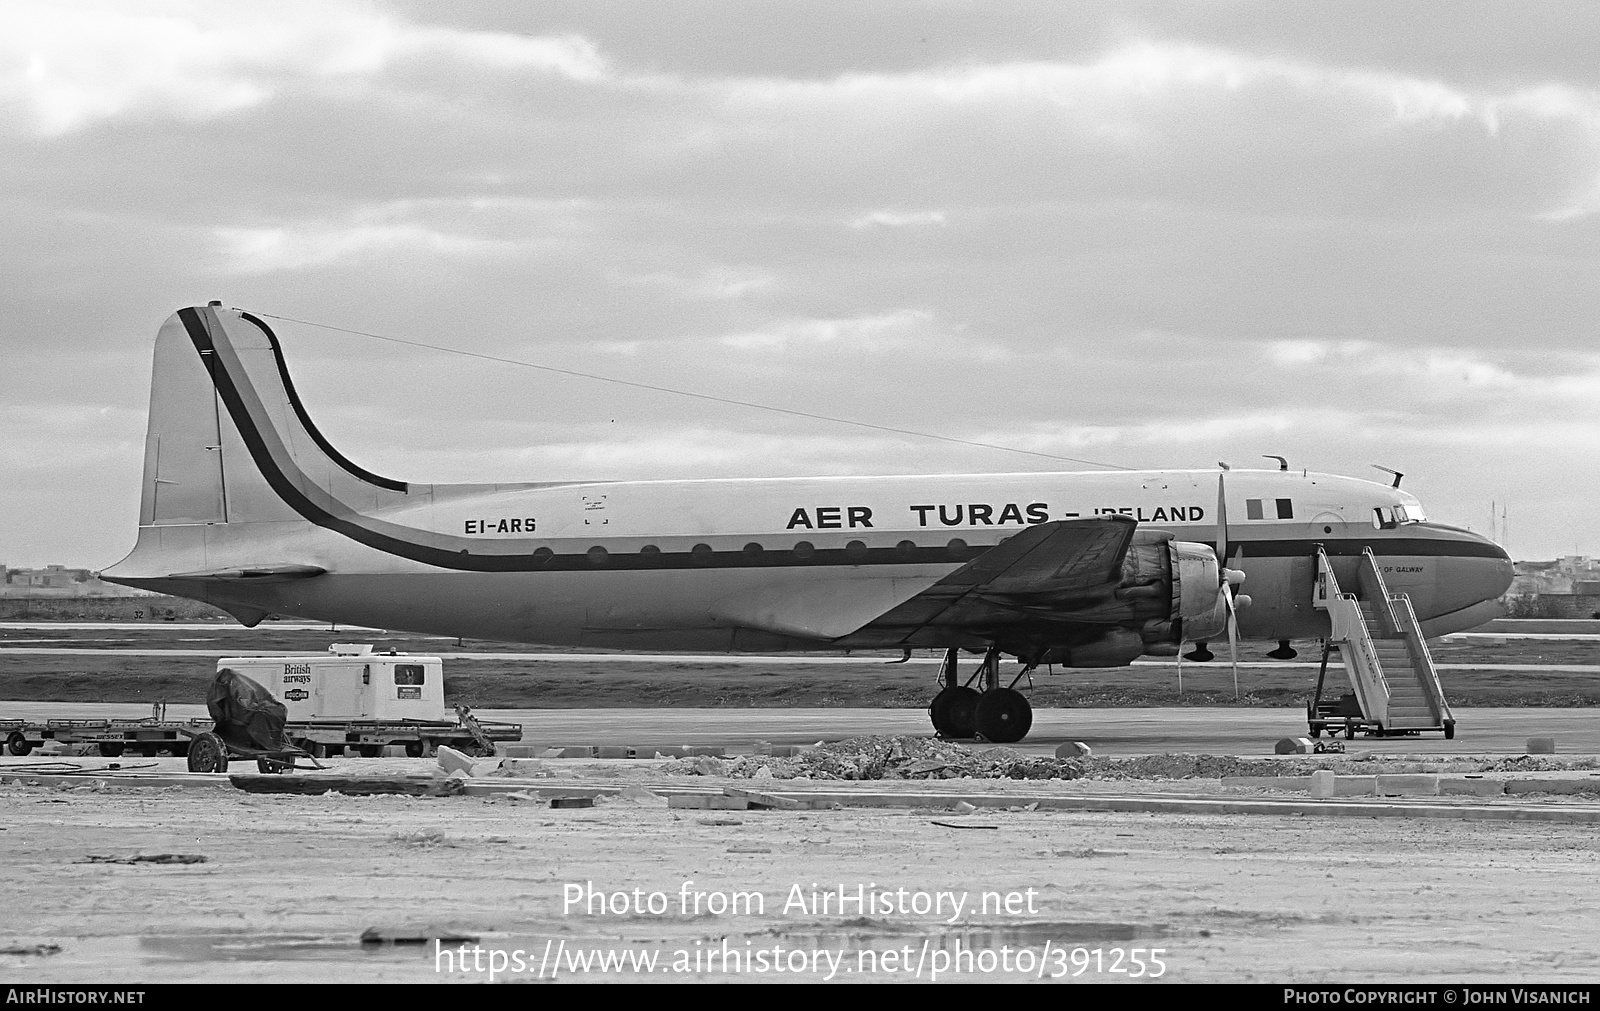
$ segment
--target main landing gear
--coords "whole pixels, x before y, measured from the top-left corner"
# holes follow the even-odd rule
[[[980,692],[960,683],[957,669],[958,649],[952,648],[947,651],[940,673],[941,689],[930,704],[929,712],[936,734],[942,738],[971,738],[976,736],[995,743],[1013,743],[1025,737],[1031,728],[1032,717],[1031,706],[1026,697],[1012,687],[999,687],[999,651],[993,647],[988,650],[974,678],[981,675],[984,690]]]

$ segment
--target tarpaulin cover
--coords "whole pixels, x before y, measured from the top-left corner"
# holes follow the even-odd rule
[[[287,719],[287,708],[259,683],[229,668],[218,671],[206,694],[207,708],[216,725],[214,732],[232,747],[254,750],[283,751],[291,747],[282,733]]]

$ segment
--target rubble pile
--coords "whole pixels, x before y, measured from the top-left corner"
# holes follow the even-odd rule
[[[1129,758],[1089,758],[1083,760],[1085,777],[1096,779],[1130,779],[1134,780],[1210,778],[1256,776],[1303,776],[1319,769],[1328,767],[1329,763],[1312,760],[1255,759],[1199,754],[1178,753],[1142,756]]]
[[[1586,758],[1526,756],[1487,761],[1445,756],[1423,760],[1415,756],[1373,755],[1334,755],[1299,758],[1256,758],[1181,753],[1119,758],[1098,757],[1062,758],[1025,754],[1007,747],[974,748],[929,737],[880,735],[859,737],[817,746],[792,757],[758,754],[729,758],[698,756],[671,761],[659,770],[663,773],[763,780],[931,780],[935,779],[1098,780],[1171,780],[1243,777],[1302,777],[1323,769],[1342,774],[1469,772],[1516,772],[1595,768],[1600,762]]]
[[[664,771],[680,773],[757,779],[866,780],[983,778],[990,779],[1077,779],[1083,774],[1081,761],[1026,755],[1004,747],[981,751],[931,738],[901,735],[860,737],[820,746],[793,757],[754,755],[728,760],[703,756],[671,763]]]

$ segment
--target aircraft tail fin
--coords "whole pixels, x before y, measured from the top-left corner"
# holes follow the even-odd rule
[[[276,336],[263,319],[215,304],[178,310],[160,327],[155,348],[140,507],[139,540],[131,555],[103,574],[113,581],[149,586],[148,580],[244,566],[285,571],[314,568],[314,560],[296,557],[296,534],[302,545],[313,521],[349,516],[404,501],[409,485],[370,473],[341,455],[312,423],[292,383]]]

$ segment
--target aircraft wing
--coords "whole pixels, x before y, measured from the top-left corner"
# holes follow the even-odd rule
[[[1121,581],[1121,566],[1138,524],[1129,517],[1111,516],[1098,519],[1057,521],[1028,526],[929,586],[915,579],[851,576],[740,594],[717,604],[715,616],[741,626],[805,638],[838,641],[865,629],[903,631],[906,639],[926,625],[958,626],[976,630],[994,624],[1014,624],[1033,616],[1078,609],[1108,600]]]
[[[974,628],[1017,622],[1031,614],[1047,614],[1081,609],[1109,600],[1121,581],[1121,567],[1138,525],[1132,518],[1115,515],[1094,519],[1053,521],[1028,527],[867,624],[868,628],[903,630],[907,638],[928,625]]]

